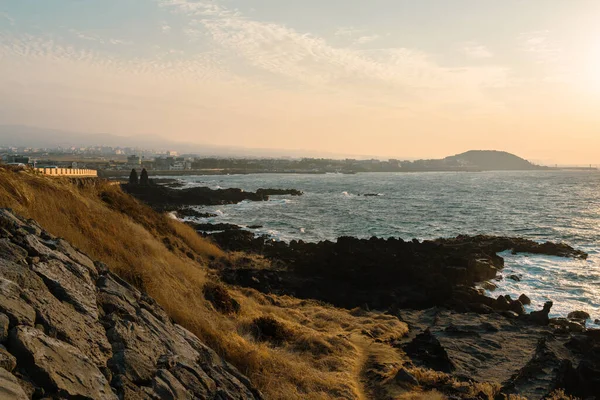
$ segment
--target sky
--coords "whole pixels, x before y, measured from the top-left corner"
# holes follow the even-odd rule
[[[470,0],[101,0],[0,0],[0,124],[33,126],[87,133],[108,133],[125,136],[156,135],[172,141],[253,148],[303,150],[308,155],[320,152],[410,158],[441,157],[472,149],[502,149],[542,163],[600,164],[600,4],[599,0],[512,0],[492,1]]]

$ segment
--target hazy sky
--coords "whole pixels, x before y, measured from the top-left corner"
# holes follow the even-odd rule
[[[0,0],[0,124],[19,124],[88,132],[107,132],[123,135],[149,133],[180,141],[265,148],[305,149],[350,154],[411,157],[437,157],[473,149],[503,149],[537,161],[600,163],[600,1],[596,0],[368,0]]]

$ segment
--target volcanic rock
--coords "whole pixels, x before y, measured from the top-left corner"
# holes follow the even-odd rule
[[[224,361],[190,332],[173,322],[155,301],[110,272],[103,264],[94,262],[64,241],[44,233],[40,227],[17,217],[9,211],[0,209],[0,224],[8,236],[0,244],[0,339],[5,341],[6,349],[0,347],[0,398],[28,399],[35,393],[37,398],[113,399],[124,398],[152,398],[173,399],[188,398],[261,399],[261,395],[235,368]]]

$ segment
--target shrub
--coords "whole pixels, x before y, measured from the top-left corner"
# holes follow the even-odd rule
[[[291,331],[280,322],[274,318],[269,316],[263,316],[253,320],[251,327],[251,330],[255,338],[260,341],[266,341],[278,345],[280,345],[291,339],[292,335]]]
[[[225,287],[219,284],[210,282],[204,285],[203,292],[205,299],[211,303],[216,310],[224,314],[230,314],[239,313],[241,308],[239,303],[234,299],[231,296]]]

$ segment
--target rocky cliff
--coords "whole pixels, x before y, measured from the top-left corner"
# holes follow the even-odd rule
[[[63,240],[50,235],[32,221],[25,221],[8,210],[0,210],[0,398],[15,399],[48,398],[98,399],[259,399],[261,395],[244,376],[184,328],[174,323],[154,300],[131,286],[109,271],[103,264],[93,261]]]

